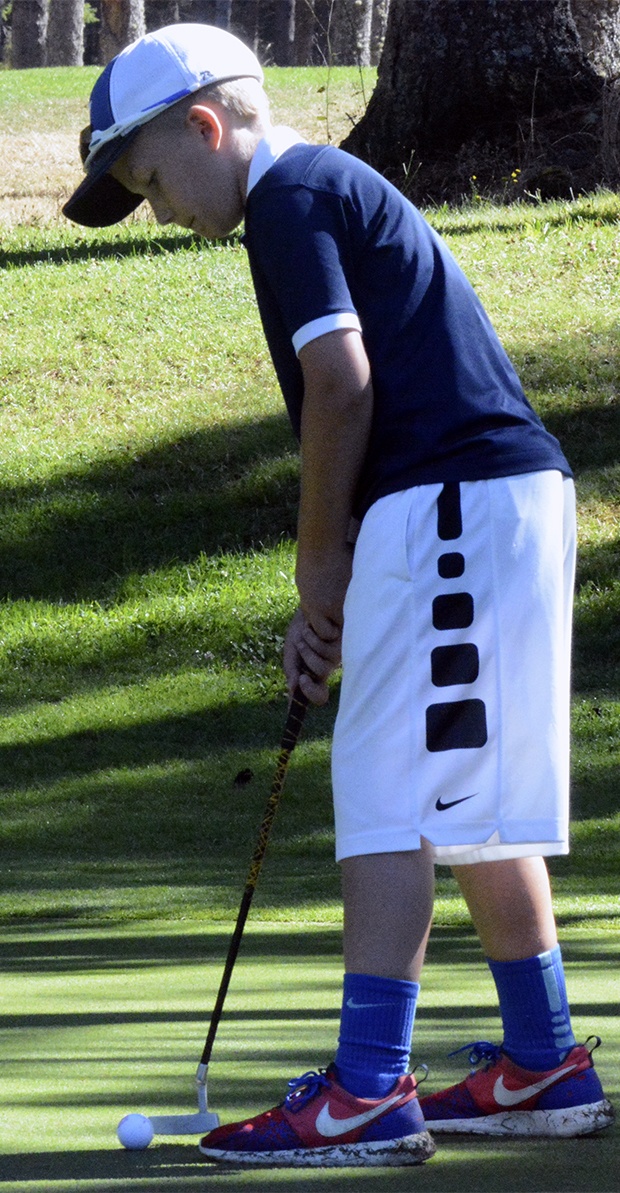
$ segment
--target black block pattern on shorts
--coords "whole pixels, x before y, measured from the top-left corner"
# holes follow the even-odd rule
[[[457,749],[479,749],[488,741],[486,706],[480,698],[473,698],[431,703],[426,710],[426,746],[430,753]],[[475,642],[443,641],[431,649],[430,664],[432,684],[439,689],[475,684],[480,672],[479,650]],[[432,601],[432,625],[441,636],[475,626],[475,608],[473,595],[467,591],[438,593]],[[460,483],[451,482],[444,485],[437,499],[437,536],[441,542],[459,539],[463,533],[463,524]],[[466,560],[462,551],[441,552],[437,561],[438,576],[444,580],[458,579],[465,573]]]
[[[426,711],[426,729],[427,749],[432,752],[438,752],[456,749],[471,749],[483,747],[488,739],[485,706],[483,701],[477,699],[431,704]]]

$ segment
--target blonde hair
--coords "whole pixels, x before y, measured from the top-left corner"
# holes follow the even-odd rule
[[[203,89],[197,94],[220,103],[228,111],[244,119],[253,120],[258,117],[269,120],[269,101],[261,83],[256,79],[247,77],[213,85]]]
[[[156,117],[157,121],[169,128],[177,127],[184,120],[187,113],[194,104],[216,102],[237,119],[245,123],[252,124],[256,121],[268,124],[270,119],[268,98],[260,82],[255,78],[246,77],[206,86],[178,101]]]

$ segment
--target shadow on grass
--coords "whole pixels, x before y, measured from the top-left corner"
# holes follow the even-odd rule
[[[117,1025],[144,1025],[160,1023],[168,1027],[172,1024],[195,1024],[197,1019],[204,1020],[205,1032],[210,1018],[203,1006],[190,1011],[165,1011],[38,1014],[20,1015],[0,1015],[0,1030],[47,1030],[103,1027]],[[291,1010],[275,1008],[248,1011],[226,1010],[221,1021],[223,1025],[259,1024],[274,1022],[290,1022],[302,1024],[306,1021],[333,1021],[336,1025],[339,1020],[339,1008],[335,1000],[333,1009],[308,1007]],[[603,1019],[617,1017],[618,1007],[616,1002],[581,1003],[572,1001],[571,1010],[573,1016],[591,1018],[594,1014],[598,1023]],[[449,1026],[455,1023],[454,1007],[424,1007],[419,1014],[420,1025],[428,1029],[432,1024]],[[497,1019],[497,1008],[467,1002],[467,1010],[472,1019],[492,1021],[494,1030]],[[264,1060],[264,1053],[261,1047],[253,1054],[244,1046],[244,1059]],[[276,1059],[274,1051],[270,1048],[270,1060]],[[595,964],[599,958],[593,957],[590,963]]]
[[[235,785],[239,761],[249,752],[265,750],[272,754],[275,767],[278,743],[286,713],[284,696],[278,701],[244,700],[238,696],[227,703],[184,714],[149,717],[146,711],[138,723],[65,732],[40,741],[0,745],[0,791],[52,783],[127,767],[162,766],[171,761],[188,762],[197,761],[213,768],[213,781],[220,784],[227,797],[228,812],[254,801],[260,781],[266,782],[262,771],[259,778],[252,769],[246,783]],[[302,740],[308,742],[322,738],[329,734],[335,710],[329,709],[306,717]],[[170,775],[169,783],[181,785],[190,782],[198,792],[209,779],[208,770],[197,776],[186,774],[180,779]],[[144,775],[142,779],[146,799],[154,777]],[[136,776],[135,797],[139,796],[140,777]],[[162,776],[162,796],[167,780]],[[108,775],[101,786],[111,781]]]
[[[26,246],[22,249],[0,250],[0,269],[40,266],[44,264],[55,265],[65,265],[72,262],[88,260],[121,259],[128,256],[156,256],[182,249],[194,249],[198,251],[214,251],[214,246],[190,233],[165,234],[154,232],[149,235],[146,230],[136,231],[130,226],[124,225],[120,233],[117,231],[115,239],[79,239],[53,247],[46,245]],[[239,243],[239,236],[232,235],[218,242],[216,248]]]
[[[192,882],[183,863],[176,878],[165,859],[201,859],[202,875],[195,874],[192,881],[218,885],[217,862],[223,877],[223,859],[239,864],[239,883],[251,851],[271,786],[285,710],[284,697],[275,702],[243,699],[240,695],[215,706],[184,714],[149,717],[145,710],[138,722],[67,732],[59,719],[57,733],[41,740],[0,745],[0,793],[5,799],[0,836],[0,853],[14,873],[32,857],[133,862],[158,860],[168,884]],[[337,702],[336,692],[328,706],[307,716],[301,743],[293,759],[271,846],[278,851],[277,877],[306,860],[314,859],[319,872],[332,865],[332,811],[328,748]],[[576,776],[573,814],[575,821],[609,815],[616,805],[617,771],[597,755],[585,774]],[[575,866],[579,853],[598,846],[614,866],[620,843],[620,827],[610,824],[603,835],[580,843],[566,863],[556,862],[559,874]],[[145,873],[101,875],[99,881],[110,886],[161,880]],[[29,869],[25,879],[32,890],[55,883],[49,866],[38,876]],[[71,886],[62,863],[57,863],[62,885]],[[10,872],[5,875],[4,890],[16,889]],[[250,778],[240,787],[234,779],[246,770]],[[295,904],[294,881],[286,894]],[[319,754],[311,747],[324,742]],[[302,901],[308,888],[301,884]],[[606,887],[601,873],[601,894]]]
[[[0,1182],[53,1182],[60,1193],[73,1189],[77,1181],[86,1193],[93,1181],[93,1190],[130,1189],[134,1181],[151,1193],[178,1193],[189,1188],[219,1188],[235,1193],[259,1189],[295,1193],[327,1188],[340,1192],[353,1186],[374,1193],[380,1188],[391,1193],[409,1193],[414,1186],[431,1193],[498,1193],[586,1193],[617,1193],[613,1163],[618,1159],[618,1134],[613,1131],[602,1137],[558,1142],[547,1140],[438,1140],[437,1156],[421,1169],[308,1170],[245,1170],[240,1167],[220,1168],[201,1160],[196,1143],[176,1144],[157,1143],[144,1152],[132,1153],[100,1149],[89,1152],[52,1151],[4,1157]]]
[[[169,859],[180,858],[181,883],[185,882],[187,859],[200,859],[201,876],[193,875],[209,898],[209,883],[217,888],[230,885],[230,864],[237,865],[236,887],[240,890],[273,780],[286,707],[284,697],[275,703],[238,697],[197,713],[148,719],[137,724],[55,735],[49,740],[0,746],[0,772],[6,797],[0,834],[0,854],[16,868],[18,859],[55,858],[58,873],[71,864],[69,859],[134,862],[135,872],[111,875],[111,886],[149,882],[149,872],[140,875],[138,859],[161,859],[167,875],[164,881],[175,883]],[[331,828],[333,821],[327,752],[318,759],[308,747],[330,736],[336,702],[306,719],[301,743],[292,761],[273,839],[281,849],[284,842],[304,841],[303,859],[313,858],[319,871],[332,862]],[[296,897],[293,884],[286,896],[302,903],[309,889],[302,884]],[[47,872],[40,881],[30,872],[35,891],[50,886]],[[251,777],[240,786],[234,780],[245,768]],[[7,873],[3,889],[16,890],[13,878]],[[66,887],[71,890],[72,881],[67,870]]]
[[[0,599],[58,602],[99,602],[106,608],[124,599],[126,577],[152,576],[166,567],[193,563],[198,557],[268,547],[295,535],[298,491],[297,448],[284,413],[259,420],[196,432],[138,453],[126,452],[44,482],[0,488]],[[152,675],[168,668],[177,651],[186,656],[194,646],[209,649],[210,625],[201,621],[201,614],[187,611],[178,619],[127,627],[81,642],[78,652],[62,641],[17,644],[6,660],[29,675],[26,686],[37,693],[37,670],[64,669],[64,685],[87,683],[87,676],[117,666]],[[587,397],[564,410],[551,409],[545,417],[550,430],[558,435],[577,474],[616,466],[620,449],[620,403],[590,402]],[[593,688],[599,675],[608,687],[620,669],[620,617],[615,601],[593,598],[586,609],[577,611],[575,643],[575,673],[578,684]],[[241,648],[251,660],[275,656],[274,640],[283,633],[285,622],[271,616],[261,622],[260,634],[251,627],[240,628],[241,643],[231,642],[229,628],[214,623],[211,631],[218,657],[227,663],[238,661]],[[618,574],[620,538],[611,543],[582,549],[578,584],[606,589]],[[540,385],[570,385],[571,364],[556,361]]]
[[[172,964],[180,966],[200,964],[202,960],[210,967],[226,957],[232,927],[228,923],[225,928],[214,928],[201,932],[156,934],[147,930],[123,934],[108,930],[102,935],[92,935],[87,929],[63,936],[62,941],[55,941],[53,937],[38,939],[11,940],[10,930],[3,928],[3,972],[34,974],[44,972],[86,972],[103,967],[150,968]],[[246,961],[261,961],[275,957],[294,958],[296,962],[310,964],[317,955],[340,957],[342,946],[340,928],[315,929],[309,934],[303,924],[296,928],[288,924],[284,928],[262,933],[255,925],[244,936],[242,955]]]
[[[43,483],[0,489],[0,518],[4,529],[0,542],[0,599],[111,600],[128,574],[150,573],[173,562],[188,562],[203,554],[238,551],[279,540],[284,535],[294,536],[298,493],[297,449],[284,413],[257,421],[197,432],[133,455],[124,453],[81,471],[73,471]],[[620,439],[620,403],[584,403],[568,411],[550,411],[545,420],[550,430],[558,436],[576,473],[617,464]],[[598,559],[585,554],[586,567],[598,576]],[[613,564],[600,547],[600,563],[607,573]]]
[[[549,431],[557,437],[576,476],[588,470],[609,468],[618,464],[618,446],[620,442],[620,402],[580,403],[571,411],[554,410],[545,414],[544,420]],[[571,384],[567,377],[566,384]]]
[[[296,447],[284,414],[221,429],[197,432],[133,455],[121,454],[82,471],[74,471],[43,483],[0,488],[0,598],[60,601],[112,599],[127,574],[150,573],[171,563],[188,562],[202,554],[245,551],[295,534],[298,486]]]
[[[546,227],[560,227],[593,223],[596,227],[608,224],[615,226],[618,222],[618,207],[616,193],[610,193],[606,211],[601,207],[599,197],[595,196],[595,204],[588,211],[587,196],[570,204],[566,203],[554,209],[553,205],[534,198],[528,201],[520,199],[519,203],[505,209],[487,215],[474,208],[456,208],[453,213],[446,215],[440,208],[439,217],[435,222],[432,207],[425,214],[431,223],[436,223],[442,236],[466,236],[483,232],[508,233],[525,230],[543,222]]]
[[[84,1183],[96,1182],[98,1190],[103,1179],[118,1182],[132,1182],[148,1178],[166,1183],[149,1184],[149,1192],[171,1189],[170,1179],[201,1175],[204,1180],[208,1175],[208,1167],[201,1159],[196,1140],[183,1144],[158,1144],[143,1152],[128,1152],[120,1148],[116,1150],[66,1151],[17,1154],[3,1157],[0,1173],[0,1184],[17,1181],[28,1183],[39,1181],[53,1183],[70,1181]]]
[[[94,934],[85,929],[35,937],[36,929],[30,927],[16,939],[10,928],[3,927],[3,972],[30,974],[97,971],[103,968],[150,969],[171,965],[180,966],[201,964],[212,967],[225,958],[232,928],[227,924],[226,928],[210,927],[204,931],[155,933],[146,929],[122,933],[110,929]],[[274,923],[267,932],[257,925],[250,925],[244,936],[241,957],[246,964],[285,959],[311,967],[318,957],[340,958],[342,947],[341,927],[313,927],[310,932],[305,924],[287,924],[281,927]],[[483,965],[481,946],[472,926],[434,925],[427,958],[429,964]],[[580,938],[569,938],[565,957],[582,965],[620,964],[620,937],[609,934],[603,957],[600,945]],[[303,1012],[265,1009],[234,1013],[237,1018],[293,1018]],[[127,1012],[130,1021],[165,1020],[166,1012]],[[423,1008],[422,1015],[449,1019],[455,1015],[453,1007]],[[0,1016],[0,1023],[18,1025],[34,1020],[17,1012]],[[618,1014],[618,1004],[611,1002],[603,1013]],[[44,1023],[50,1018],[44,1014],[33,1018]],[[475,1007],[476,1014],[485,1015],[484,1007]],[[112,1016],[116,1020],[125,1019],[124,1013]],[[192,1013],[181,1012],[180,1018],[189,1018]],[[75,1021],[88,1021],[78,1016],[70,1016]],[[62,1013],[57,1018],[65,1022],[66,1014]],[[106,1020],[107,1012],[97,1019]]]

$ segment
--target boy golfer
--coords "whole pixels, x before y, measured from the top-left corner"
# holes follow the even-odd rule
[[[345,976],[339,1041],[333,1064],[292,1081],[282,1105],[245,1122],[217,1128],[200,1142],[205,1157],[235,1164],[330,1165],[417,1164],[433,1154],[429,1131],[567,1137],[607,1126],[612,1116],[590,1057],[599,1040],[579,1045],[573,1036],[544,856],[567,852],[570,627],[575,545],[574,488],[563,452],[531,408],[480,303],[446,248],[413,206],[371,168],[335,148],[309,146],[288,129],[271,128],[258,60],[238,39],[206,25],[174,25],[139,39],[105,68],[91,95],[91,128],[83,138],[86,178],[64,209],[69,218],[93,226],[115,223],[146,198],[160,223],[176,222],[207,237],[225,236],[245,217],[245,240],[265,334],[302,456],[296,580],[300,602],[285,643],[285,671],[291,688],[299,681],[312,702],[325,701],[327,676],[343,660],[342,690],[332,749],[337,852],[343,876]],[[434,867],[437,861],[453,866],[496,982],[505,1036],[500,1047],[482,1041],[465,1046],[475,1070],[460,1084],[418,1100],[408,1062],[420,973],[432,916]],[[362,524],[354,549],[350,527]]]

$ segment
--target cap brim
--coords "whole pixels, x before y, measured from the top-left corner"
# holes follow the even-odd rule
[[[141,129],[137,127],[125,136],[119,137],[105,145],[95,157],[91,169],[62,209],[64,215],[78,224],[89,227],[101,227],[113,225],[132,213],[143,200],[143,196],[130,191],[108,172],[111,167],[129,147]]]

